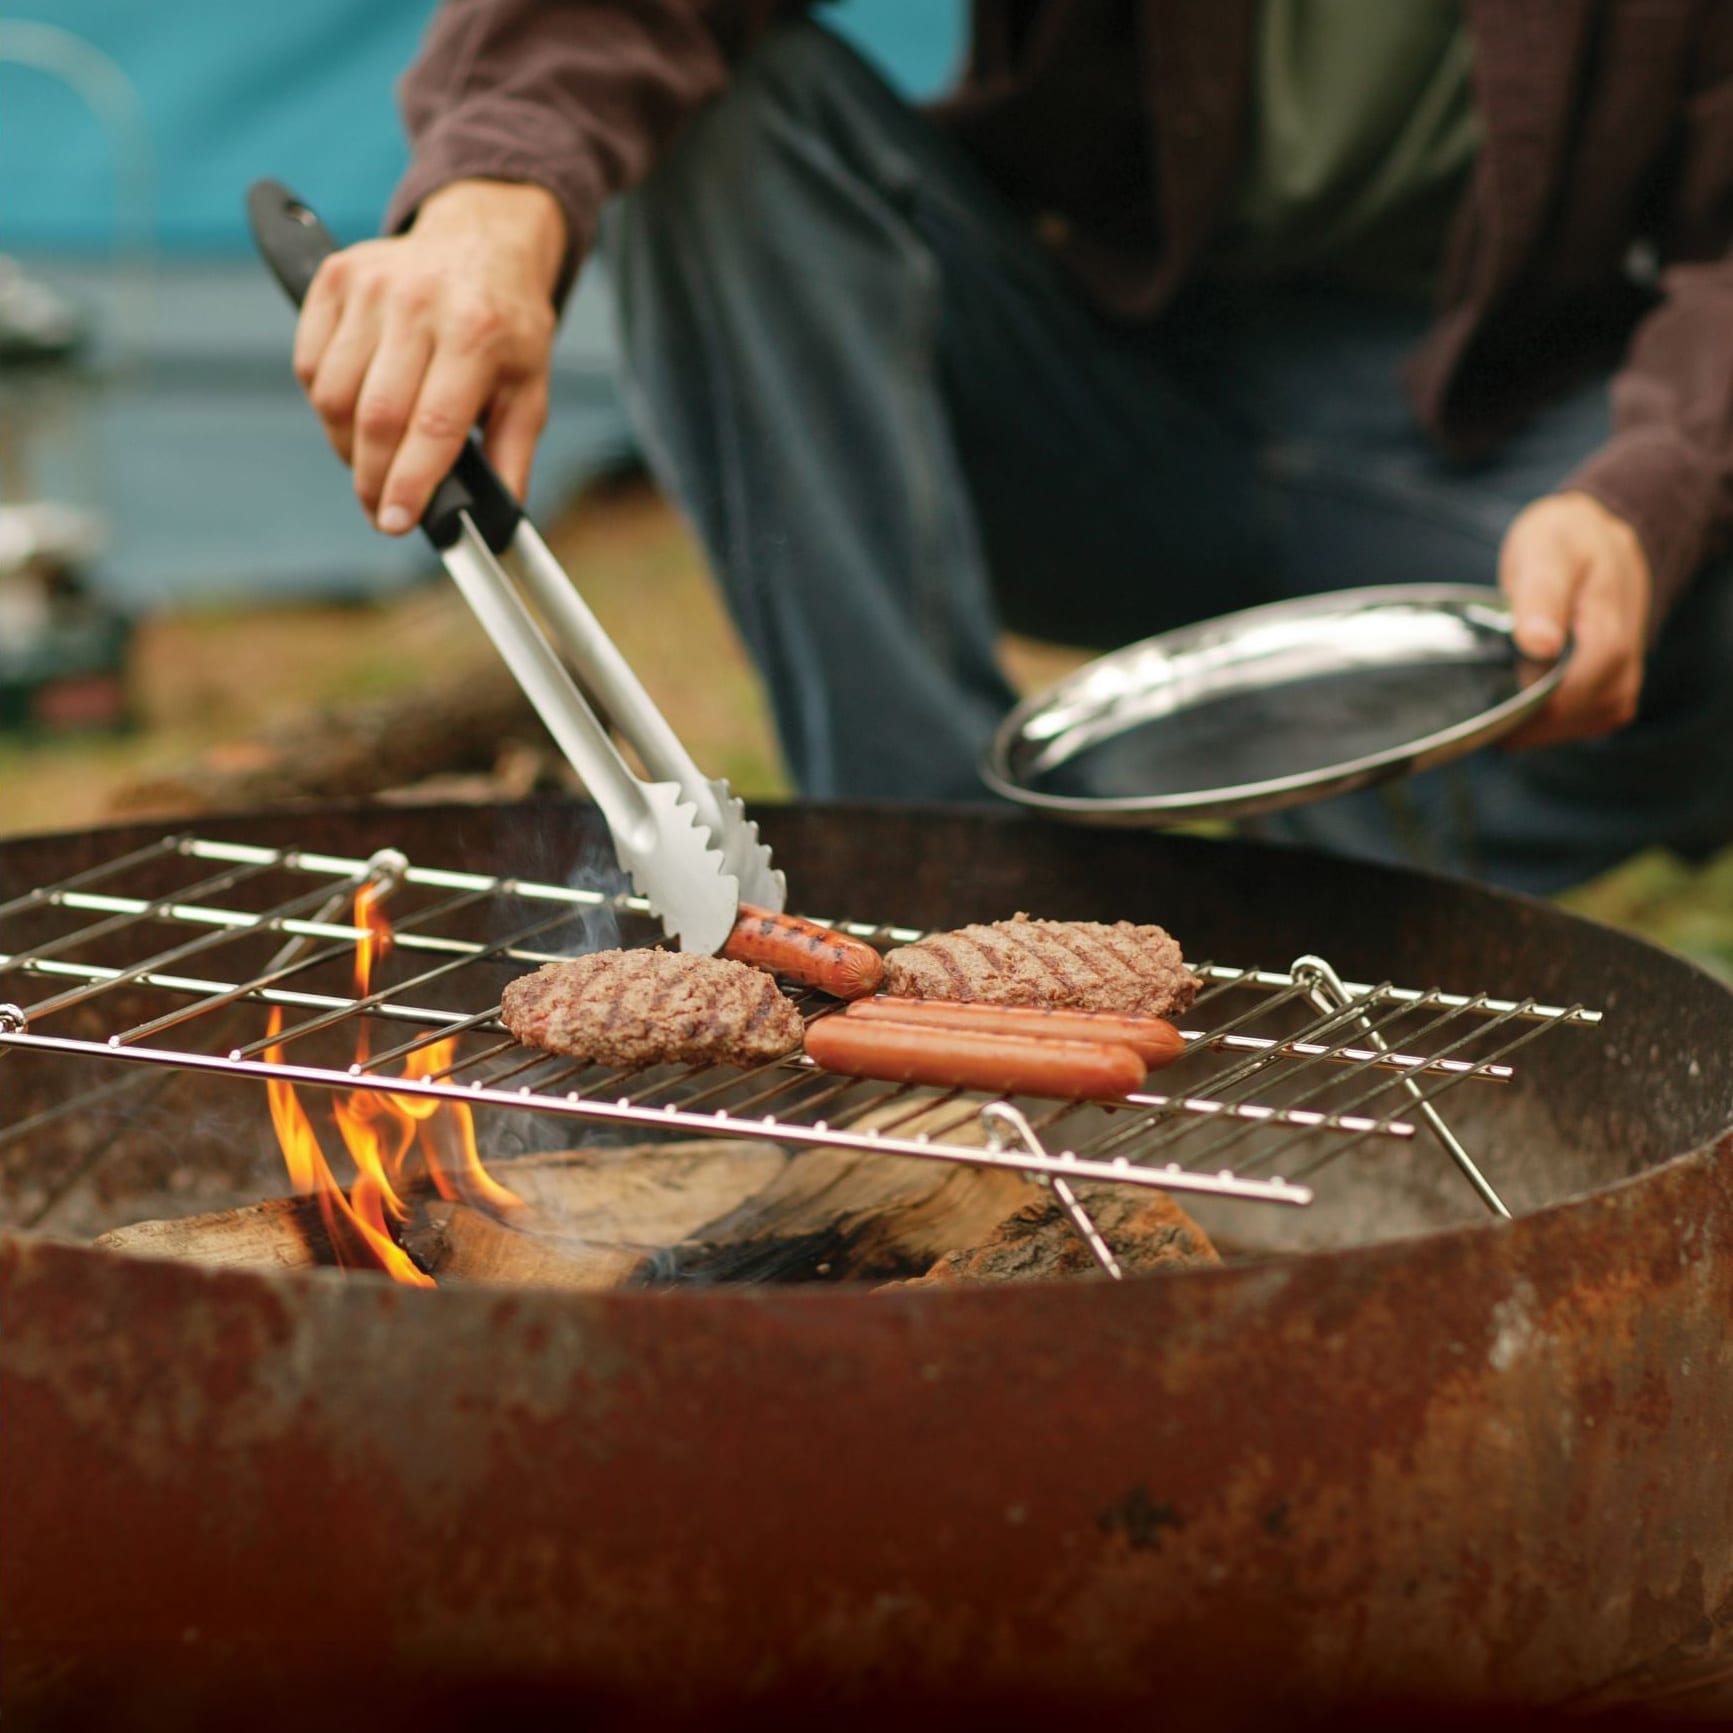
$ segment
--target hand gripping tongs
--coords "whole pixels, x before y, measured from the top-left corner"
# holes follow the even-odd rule
[[[724,947],[742,902],[779,913],[786,903],[785,879],[725,781],[705,779],[511,493],[492,470],[473,435],[430,503],[420,526],[520,686],[576,770],[610,827],[619,863],[671,936],[687,951],[712,954]],[[254,238],[265,261],[297,306],[335,244],[314,213],[278,182],[254,183],[246,200]],[[648,770],[650,781],[634,774],[586,696],[586,689]],[[524,589],[548,630],[543,629],[497,556],[512,552]],[[578,672],[576,682],[549,640],[549,632]]]

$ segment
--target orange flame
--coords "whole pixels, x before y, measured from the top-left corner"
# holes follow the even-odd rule
[[[355,895],[354,924],[363,929],[363,936],[357,943],[353,976],[356,999],[365,998],[370,991],[374,962],[388,954],[393,941],[393,932],[388,920],[379,906],[383,890],[379,885],[370,883],[360,887]],[[369,1021],[364,1017],[358,1020],[357,1061],[364,1062],[369,1054]]]
[[[501,1216],[519,1209],[522,1199],[487,1173],[479,1155],[471,1112],[467,1104],[358,1089],[336,1098],[331,1109],[335,1125],[357,1173],[346,1196],[332,1172],[311,1122],[288,1081],[274,1078],[266,1083],[271,1117],[294,1190],[317,1197],[330,1240],[341,1267],[382,1270],[401,1283],[422,1286],[436,1285],[399,1246],[389,1224],[410,1219],[402,1191],[412,1177],[410,1155],[417,1144],[431,1181],[440,1195]],[[357,999],[369,994],[375,964],[390,951],[393,930],[379,906],[380,890],[369,884],[356,892],[354,924],[365,930],[356,948],[354,984]],[[457,1038],[451,1036],[411,1052],[403,1076],[418,1079],[438,1074],[453,1062]],[[365,1064],[370,1051],[367,1019],[359,1019],[356,1060]],[[266,1033],[274,1039],[282,1031],[282,1009],[273,1008]],[[274,1042],[264,1050],[268,1063],[283,1064],[283,1048]]]
[[[406,1097],[397,1103],[419,1122],[421,1148],[432,1181],[441,1196],[501,1215],[522,1208],[522,1199],[487,1173],[479,1155],[471,1112],[466,1104]],[[439,1073],[452,1063],[456,1050],[456,1037],[449,1037],[409,1054],[404,1076],[425,1077]]]
[[[434,1281],[413,1262],[392,1237],[381,1213],[382,1194],[358,1159],[359,1177],[347,1198],[332,1173],[317,1136],[291,1085],[282,1079],[268,1080],[267,1092],[273,1124],[296,1192],[316,1195],[330,1241],[341,1267],[382,1269],[400,1283],[432,1287]],[[273,1007],[267,1031],[273,1038],[281,1032],[282,1009]],[[267,1062],[283,1064],[283,1048],[273,1044],[264,1050]]]

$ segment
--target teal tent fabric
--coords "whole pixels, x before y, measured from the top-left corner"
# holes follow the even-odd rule
[[[105,56],[137,93],[156,166],[155,239],[170,252],[221,253],[245,250],[238,189],[268,173],[295,184],[344,236],[368,232],[404,162],[393,100],[393,81],[413,53],[433,9],[432,0],[296,0],[291,4],[214,4],[207,0],[18,0],[0,7],[0,248],[11,251],[85,251],[106,248],[115,225],[119,143],[76,93],[53,76],[7,62],[7,24],[18,19],[52,25]],[[961,50],[959,0],[848,0],[821,12],[911,94],[925,94],[944,84]]]
[[[269,174],[297,188],[345,241],[372,232],[404,161],[392,89],[433,11],[434,0],[236,0],[0,0],[0,252],[13,254],[92,312],[101,381],[0,385],[0,422],[27,429],[39,494],[96,510],[109,526],[109,551],[93,579],[130,607],[381,594],[418,580],[430,563],[419,537],[393,543],[370,530],[287,369],[293,315],[250,255],[241,202],[248,182]],[[610,380],[611,322],[604,282],[588,271],[567,314],[556,358],[551,416],[530,507],[544,516],[585,476],[630,452],[630,434]],[[961,53],[961,0],[849,0],[822,12],[913,96],[942,87]],[[116,198],[141,182],[135,144],[111,135],[75,92],[39,70],[6,63],[8,42],[31,46],[17,19],[52,26],[103,58],[135,97],[154,170],[155,196],[143,248],[137,210]]]

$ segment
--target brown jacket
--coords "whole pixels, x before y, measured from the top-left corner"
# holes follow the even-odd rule
[[[1567,484],[1593,494],[1637,529],[1656,577],[1656,623],[1733,528],[1733,141],[1733,0],[1467,0],[1485,144],[1449,249],[1435,322],[1412,359],[1406,382],[1420,421],[1446,448],[1468,453],[1495,438],[1569,373],[1616,360],[1613,437]],[[1222,206],[1242,134],[1256,0],[973,0],[973,43],[963,83],[935,114],[1059,251],[1086,291],[1112,317],[1155,317],[1194,269]],[[581,258],[606,199],[640,181],[692,113],[725,89],[729,66],[774,19],[808,9],[804,0],[446,0],[401,91],[414,157],[387,221],[398,228],[436,187],[468,175],[537,181],[559,196]]]

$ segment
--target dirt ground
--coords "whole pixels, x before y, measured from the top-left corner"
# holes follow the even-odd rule
[[[166,615],[143,626],[137,648],[133,689],[141,725],[127,736],[29,744],[0,737],[0,835],[102,823],[126,788],[223,749],[263,728],[343,700],[384,695],[463,674],[493,656],[452,587],[431,573],[429,584],[381,605],[242,610]],[[554,527],[551,538],[566,567],[701,764],[751,798],[788,790],[755,675],[722,610],[693,542],[676,515],[640,484],[614,483],[590,491]],[[1645,933],[1733,979],[1733,851],[1696,870],[1660,854],[1645,856],[1564,900],[1583,913]],[[1078,659],[1074,652],[1019,642],[1006,647],[1013,678],[1024,690],[1044,684]]]
[[[32,745],[0,739],[0,834],[60,828],[103,820],[121,791],[269,726],[333,703],[390,694],[456,676],[491,660],[494,653],[452,585],[431,565],[427,585],[378,605],[243,609],[164,615],[141,626],[131,682],[141,726],[130,735]],[[566,567],[699,759],[750,793],[771,793],[785,786],[757,682],[682,525],[647,489],[619,485],[594,493],[569,511],[549,536]]]

